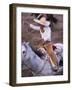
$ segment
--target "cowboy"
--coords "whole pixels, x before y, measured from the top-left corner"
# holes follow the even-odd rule
[[[58,66],[57,59],[56,55],[53,50],[53,45],[51,41],[51,34],[50,21],[47,21],[45,16],[41,15],[39,15],[35,20],[34,18],[34,22],[35,22],[40,26],[38,26],[31,24],[30,25],[31,28],[35,30],[39,30],[41,35],[42,41],[43,39],[43,44],[42,45],[47,52],[51,59],[51,63],[54,70],[58,70]]]

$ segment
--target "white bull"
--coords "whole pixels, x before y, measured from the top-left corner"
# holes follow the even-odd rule
[[[22,50],[21,54],[22,60],[22,65],[24,65],[31,70],[34,75],[39,76],[37,75],[44,76],[48,75],[46,76],[51,75],[61,75],[63,71],[63,66],[60,66],[59,69],[60,70],[54,71],[50,62],[50,57],[48,56],[47,55],[42,58],[39,57],[32,49],[28,43],[24,42],[23,44],[22,42]],[[55,43],[57,44],[53,44],[57,47],[56,48],[54,52],[56,53],[58,59],[58,63],[60,63],[60,60],[63,60],[63,44],[59,43]],[[23,67],[22,68],[23,70]]]

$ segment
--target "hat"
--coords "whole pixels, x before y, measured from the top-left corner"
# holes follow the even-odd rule
[[[39,19],[39,15],[38,18],[34,19],[35,22],[45,26],[49,26],[50,24],[50,22],[46,20],[46,18],[47,17],[43,16],[40,18]]]

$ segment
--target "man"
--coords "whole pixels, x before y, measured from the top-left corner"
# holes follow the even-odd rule
[[[33,20],[37,23],[38,23],[39,26],[36,26],[32,24],[30,24],[30,27],[35,30],[39,30],[40,32],[41,37],[43,41],[42,47],[46,50],[51,59],[50,61],[51,61],[52,66],[54,70],[58,70],[58,65],[57,58],[53,50],[53,45],[51,41],[51,33],[50,22],[46,20],[46,17],[42,15],[38,16],[38,18]]]

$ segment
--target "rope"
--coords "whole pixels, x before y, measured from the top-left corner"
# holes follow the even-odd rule
[[[33,74],[34,72],[29,66],[24,63],[25,67],[26,66]]]

